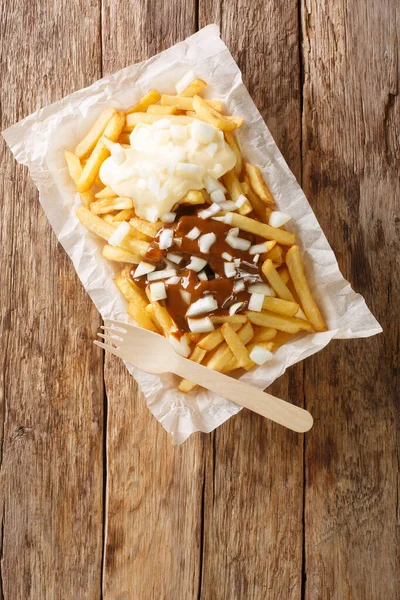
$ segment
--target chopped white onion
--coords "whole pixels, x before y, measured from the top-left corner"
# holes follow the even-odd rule
[[[219,146],[215,143],[210,143],[205,149],[206,152],[212,157],[214,157],[217,151],[218,147]]]
[[[230,306],[229,311],[229,315],[231,316],[235,314],[243,306],[243,302],[238,302]]]
[[[257,345],[255,345],[251,351],[249,356],[252,361],[258,365],[262,365],[263,364],[269,360],[274,356],[272,352],[269,351],[265,348],[261,346]]]
[[[170,126],[171,135],[174,140],[181,141],[186,141],[188,138],[188,130],[186,125],[179,125],[175,124]]]
[[[155,121],[152,125],[153,130],[159,130],[166,129],[170,128],[171,124],[171,121],[166,118],[162,118],[160,119]]]
[[[218,190],[214,190],[210,195],[211,199],[213,202],[218,204],[225,201],[225,195],[223,191],[224,190],[219,189]]]
[[[193,240],[197,239],[200,235],[201,232],[199,228],[198,227],[194,227],[192,230],[187,233],[185,237],[186,237],[191,240]]]
[[[122,164],[125,160],[126,159],[126,155],[124,150],[121,146],[120,144],[116,143],[111,146],[111,151],[110,149],[111,156],[114,162],[118,165]]]
[[[206,313],[212,312],[218,308],[217,302],[213,296],[209,295],[202,298],[191,304],[186,314],[187,317],[195,316]]]
[[[248,309],[252,311],[260,312],[262,309],[264,299],[264,295],[259,293],[252,293],[249,300]]]
[[[162,281],[150,284],[149,288],[150,292],[150,298],[153,302],[165,299],[167,298],[167,295],[164,283]]]
[[[148,281],[154,281],[162,279],[168,279],[168,278],[176,276],[176,270],[174,269],[164,269],[162,270],[154,271],[150,273],[149,273],[147,277]]]
[[[204,186],[208,193],[212,194],[211,193],[219,189],[225,192],[226,188],[216,179],[207,173],[204,177]]]
[[[236,267],[239,267],[240,266],[240,262],[241,262],[240,258],[235,258],[233,261]]]
[[[196,76],[194,72],[190,69],[175,85],[175,89],[178,95],[179,95],[190,85],[196,80]]]
[[[239,280],[234,282],[233,291],[235,293],[242,291],[245,289],[245,284],[243,281]]]
[[[166,146],[170,140],[171,138],[171,133],[170,129],[164,129],[159,130],[155,133],[154,138],[155,143],[162,146]]]
[[[130,226],[128,222],[124,221],[120,223],[120,224],[108,239],[108,244],[114,246],[119,246],[129,232],[130,230]]]
[[[192,256],[190,262],[187,266],[186,269],[196,271],[194,272],[198,272],[200,271],[206,266],[207,262],[207,261],[198,257]]]
[[[235,237],[238,237],[239,233],[239,227],[236,227],[229,230],[228,235]]]
[[[161,221],[165,223],[173,223],[176,217],[176,212],[165,212],[161,217]]]
[[[167,256],[166,256],[168,260],[176,264],[179,264],[183,259],[183,257],[179,255],[172,253],[168,253]]]
[[[216,233],[211,232],[200,236],[199,240],[198,240],[200,252],[204,254],[208,253],[212,245],[216,242],[217,238],[215,234]]]
[[[226,237],[226,241],[232,248],[237,249],[244,251],[248,250],[249,246],[250,248],[251,243],[250,241],[243,238],[242,238],[229,235]]]
[[[215,128],[209,124],[202,121],[195,119],[191,126],[191,133],[192,137],[198,141],[203,144],[209,144],[213,140],[215,133]]]
[[[199,218],[206,219],[213,216],[218,213],[221,209],[219,205],[215,203],[214,203],[207,209],[205,209],[199,212],[198,215]]]
[[[173,230],[171,229],[163,229],[160,234],[159,237],[159,247],[161,250],[166,249],[172,246],[173,242]]]
[[[155,197],[159,193],[160,187],[160,181],[159,179],[156,175],[152,174],[148,177],[147,184],[149,189]]]
[[[260,254],[256,254],[253,259],[253,261],[256,265],[258,263],[260,256]]]
[[[264,296],[275,296],[275,292],[268,284],[262,283],[253,283],[255,284],[251,284],[248,288],[249,293],[260,294]]]
[[[187,143],[187,148],[188,152],[192,152],[193,153],[197,151],[199,147],[199,142],[196,140],[192,138],[190,138]]]
[[[261,244],[252,245],[249,249],[249,254],[252,255],[265,253],[267,251],[266,248],[265,243],[259,243]]]
[[[182,245],[182,238],[175,238],[174,236],[173,240],[174,244],[179,247]]]
[[[180,290],[180,293],[182,298],[185,303],[189,305],[191,301],[191,294],[185,290]]]
[[[158,219],[158,210],[155,208],[148,208],[146,211],[146,220],[147,220],[152,223],[155,223]]]
[[[144,262],[146,261],[141,261],[137,267],[134,273],[134,278],[139,277],[143,275],[145,275],[154,271],[155,270],[155,266],[149,263]]]
[[[269,219],[269,225],[273,227],[278,228],[282,226],[291,220],[291,216],[286,213],[278,211],[273,211],[270,216]]]
[[[232,261],[232,257],[229,253],[225,252],[224,251],[221,255],[221,257],[225,260],[229,262],[230,261]]]
[[[200,319],[194,319],[188,318],[187,320],[189,328],[191,332],[198,333],[205,333],[210,332],[214,330],[214,325],[209,317],[205,317]]]
[[[224,168],[223,168],[222,164],[218,163],[214,165],[214,169],[213,170],[216,176],[216,177],[220,177],[224,172]]]
[[[229,201],[224,201],[219,204],[221,210],[228,212],[230,212],[238,209],[235,203],[231,201],[227,200]]]
[[[204,167],[200,165],[198,165],[191,163],[186,163],[178,162],[176,168],[177,173],[192,175],[202,175],[204,171]]]
[[[175,285],[179,283],[181,279],[179,276],[173,276],[166,280],[166,283],[169,285]]]
[[[240,194],[236,201],[236,205],[239,209],[240,208],[246,203],[247,199],[243,194]]]
[[[169,337],[169,341],[174,350],[180,355],[186,358],[190,355],[191,350],[187,340],[187,336],[183,335],[180,340],[171,335]]]
[[[224,262],[224,268],[225,276],[228,278],[234,277],[236,274],[236,269],[234,264],[230,262]]]
[[[206,272],[203,270],[197,274],[199,280],[203,280],[204,281],[208,280],[208,278]]]
[[[225,216],[220,216],[222,217],[211,217],[211,219],[217,221],[226,223],[225,222]]]
[[[233,224],[232,223],[232,214],[230,213],[226,213],[224,217],[224,222],[229,225]]]

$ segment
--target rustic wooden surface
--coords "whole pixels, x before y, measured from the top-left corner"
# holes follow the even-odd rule
[[[397,0],[338,2],[303,0],[160,1],[91,0],[85,3],[72,0],[1,0],[2,129],[39,108],[122,67],[148,57],[212,22],[218,23],[250,91],[294,173],[303,186],[348,279],[363,294],[384,328],[384,335],[366,340],[333,342],[327,349],[293,368],[272,387],[274,392],[305,406],[314,414],[315,426],[305,438],[243,411],[210,435],[195,434],[183,446],[173,447],[167,434],[149,412],[132,379],[116,359],[104,356],[90,344],[100,320],[40,209],[36,189],[1,141],[1,382],[2,420],[0,597],[9,600],[33,599],[186,600],[396,599],[400,598],[398,451],[399,447],[398,366],[398,308],[399,198],[400,130],[398,41],[400,26]]]

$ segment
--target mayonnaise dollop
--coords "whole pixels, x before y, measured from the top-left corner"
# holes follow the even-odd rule
[[[132,198],[135,206],[135,211],[137,215],[149,221],[154,222],[170,211],[191,190],[199,190],[207,186],[206,182],[211,177],[217,179],[233,168],[236,162],[235,154],[225,141],[223,133],[211,125],[194,119],[189,125],[177,125],[166,117],[149,124],[137,124],[130,136],[130,148],[123,148],[117,144],[113,147],[110,157],[103,162],[99,174],[102,182],[120,196]]]

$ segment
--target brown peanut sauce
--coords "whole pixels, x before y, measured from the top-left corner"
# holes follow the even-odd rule
[[[169,285],[166,280],[162,280],[166,285],[167,299],[162,301],[176,324],[181,334],[190,330],[185,315],[189,306],[182,296],[181,291],[185,290],[191,294],[190,305],[206,295],[212,295],[218,303],[218,309],[210,313],[198,317],[229,314],[229,307],[238,302],[244,302],[238,313],[242,312],[247,309],[250,293],[246,290],[249,284],[264,282],[263,276],[260,267],[262,263],[261,258],[256,266],[253,261],[254,257],[246,251],[232,248],[226,241],[226,236],[232,227],[222,222],[211,219],[201,219],[195,214],[182,214],[177,222],[163,228],[172,228],[174,232],[174,244],[166,250],[160,250],[159,241],[160,230],[156,238],[151,242],[143,260],[156,266],[157,270],[165,268],[175,268],[180,279],[179,283]],[[199,248],[198,239],[191,240],[185,236],[196,226],[200,231],[200,235],[213,232],[217,238],[207,254],[202,254]],[[186,268],[190,262],[192,255],[207,260],[206,273],[209,280],[200,280],[197,273]],[[222,257],[222,253],[228,253],[234,259],[240,259],[240,265],[236,267],[236,277],[227,278],[224,269],[224,263],[229,261]],[[181,263],[172,265],[166,262],[166,256],[169,252],[182,257]],[[133,268],[130,275],[143,290],[147,285],[147,279],[145,275],[135,279]],[[233,292],[234,282],[242,279],[245,285],[245,290]],[[258,243],[254,236],[241,231],[239,236],[248,239],[254,243]]]

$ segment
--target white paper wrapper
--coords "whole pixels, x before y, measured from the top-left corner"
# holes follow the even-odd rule
[[[63,150],[73,148],[105,106],[127,109],[152,87],[166,93],[175,93],[175,84],[190,70],[209,83],[209,95],[223,100],[230,114],[245,116],[245,124],[238,134],[246,159],[260,166],[280,210],[291,214],[293,219],[288,228],[296,233],[298,242],[303,249],[308,278],[314,295],[328,323],[330,331],[302,336],[279,349],[272,361],[244,375],[242,379],[262,389],[266,388],[290,366],[324,348],[332,338],[353,338],[370,336],[380,332],[381,328],[367,307],[363,298],[354,292],[340,273],[335,257],[299,185],[285,162],[263,120],[242,82],[241,73],[224,43],[220,40],[218,27],[211,24],[189,38],[145,62],[126,68],[33,114],[6,130],[3,134],[17,161],[27,166],[39,190],[41,204],[61,243],[69,255],[82,282],[103,318],[110,317],[124,321],[128,320],[126,303],[113,282],[117,268],[101,257],[102,242],[83,227],[74,215],[74,205],[79,201],[65,165]],[[241,409],[236,405],[203,389],[185,395],[177,391],[173,376],[154,376],[127,365],[130,372],[136,379],[152,413],[172,435],[174,443],[181,443],[194,431],[210,432]]]

